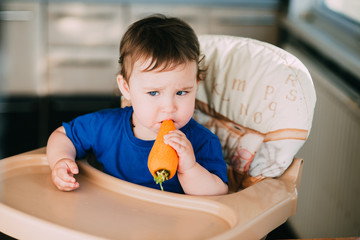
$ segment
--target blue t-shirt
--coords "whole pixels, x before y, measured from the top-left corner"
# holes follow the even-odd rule
[[[155,140],[148,141],[142,140],[135,137],[132,131],[130,121],[133,111],[132,107],[108,109],[80,116],[68,123],[63,123],[67,135],[71,140],[76,148],[77,158],[83,158],[89,153],[93,153],[98,161],[103,165],[103,171],[108,174],[123,180],[133,183],[157,189],[161,189],[155,182],[148,168],[147,162],[149,154]],[[217,136],[194,120],[192,119],[181,129],[192,144],[197,162],[210,172],[218,176],[227,184],[227,168],[223,156],[220,142]],[[164,190],[179,193],[184,193],[180,183],[176,174],[172,179],[168,180],[163,183]]]

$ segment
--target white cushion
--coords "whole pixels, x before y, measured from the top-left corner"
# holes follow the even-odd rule
[[[208,73],[205,80],[200,83],[197,96],[197,105],[203,113],[215,118],[212,122],[212,126],[205,121],[205,117],[198,113],[194,115],[196,119],[217,133],[223,145],[225,154],[234,168],[241,172],[249,172],[253,176],[262,175],[268,177],[275,177],[281,175],[291,163],[294,156],[303,144],[310,132],[316,98],[313,84],[309,73],[305,66],[295,57],[282,49],[267,43],[247,38],[213,35],[198,36],[202,52],[205,56],[205,64],[208,68]],[[225,136],[232,131],[231,137]],[[237,138],[234,132],[238,132]]]

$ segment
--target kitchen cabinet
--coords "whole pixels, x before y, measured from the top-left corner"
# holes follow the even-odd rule
[[[118,71],[119,44],[122,35],[130,24],[144,17],[157,13],[178,17],[189,23],[197,34],[223,34],[248,37],[277,44],[279,8],[276,4],[262,6],[258,4],[202,4],[198,3],[186,4],[180,3],[138,2],[85,2],[72,2],[50,1],[47,10],[48,17],[47,26],[48,52],[48,76],[47,83],[49,95],[58,94],[62,95],[91,94],[111,94],[116,87],[115,78]]]
[[[115,108],[120,106],[120,96],[100,95],[97,96],[89,95],[87,96],[59,96],[37,97],[21,97],[17,96],[7,97],[0,97],[0,159],[37,148],[45,146],[50,135],[55,129],[62,125],[62,122],[67,122],[80,115],[96,111],[107,108]]]
[[[2,1],[0,11],[0,109],[0,159],[9,156],[33,149],[38,147],[38,138],[42,123],[39,115],[40,97],[46,90],[46,84],[44,76],[45,70],[44,42],[42,24],[42,17],[41,13],[43,7],[39,1]]]
[[[120,96],[101,95],[103,96],[98,95],[98,96],[89,95],[87,96],[51,96],[47,98],[47,120],[48,124],[47,133],[43,133],[48,136],[57,128],[62,125],[63,122],[67,122],[81,115],[92,112],[98,111],[103,109],[120,107]]]
[[[116,83],[116,75],[118,71],[119,45],[121,37],[131,23],[151,14],[158,13],[181,18],[190,24],[197,34],[224,34],[254,38],[276,44],[278,33],[279,1],[272,0],[266,1],[218,1],[214,0],[206,1],[135,1],[119,0],[99,1],[87,0],[71,1],[51,0],[47,1],[37,0],[2,0],[0,10],[0,158],[44,146],[50,133],[64,121],[68,121],[81,114],[111,107],[118,107],[120,100]]]
[[[224,34],[254,38],[276,44],[278,40],[278,23],[280,2],[276,1],[250,2],[252,1],[229,1],[225,4],[220,1],[184,3],[173,1],[169,2],[105,1],[15,1],[3,1],[0,17],[1,43],[1,83],[0,94],[11,95],[33,95],[37,96],[58,95],[102,95],[107,94],[111,95],[116,88],[116,75],[118,71],[119,43],[122,35],[131,23],[150,14],[159,13],[182,18],[192,26],[197,34]]]
[[[219,34],[230,35],[253,38],[262,41],[268,42],[276,45],[278,38],[278,22],[279,14],[277,9],[267,9],[241,8],[223,7],[221,8],[212,8],[209,12],[210,19],[209,22],[209,33],[214,34]]]
[[[215,4],[217,5],[206,4],[202,5],[198,4],[190,4],[186,5],[180,4],[158,4],[149,3],[145,4],[132,4],[129,6],[130,18],[130,23],[155,13],[162,13],[168,16],[173,16],[178,17],[189,23],[198,35],[205,34],[219,34],[230,35],[253,38],[271,43],[276,44],[278,40],[278,31],[279,7],[276,5],[265,6],[243,5],[239,4],[235,5],[227,5]]]
[[[45,40],[43,37],[42,20],[42,6],[39,2],[35,1],[17,2],[19,1],[5,1],[1,3],[0,16],[0,29],[1,33],[0,44],[0,95],[43,95],[46,90],[46,84],[44,76],[45,72],[45,63],[46,59],[44,49]]]
[[[30,97],[2,97],[0,100],[0,159],[37,148],[39,145],[39,137],[40,130],[43,125],[40,119],[40,113],[39,109],[40,103],[38,98]]]
[[[125,30],[127,26],[126,16],[127,16],[126,8],[120,4],[76,3],[51,3],[50,1],[47,12],[48,16],[47,28],[48,50],[48,95],[73,95],[80,94],[84,95],[95,94],[111,94],[116,88],[116,76],[118,69],[119,42],[122,34]]]
[[[166,16],[176,17],[180,18],[188,23],[194,30],[198,35],[203,34],[209,34],[209,20],[207,14],[209,8],[204,6],[198,5],[169,4],[148,3],[139,4],[129,4],[129,20],[128,24],[130,24],[145,17],[158,13],[164,14]]]

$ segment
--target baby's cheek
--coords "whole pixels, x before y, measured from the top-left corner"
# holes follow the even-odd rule
[[[134,111],[140,120],[145,123],[145,122],[149,123],[145,125],[149,125],[156,121],[157,110],[153,107],[150,105],[147,104],[145,105],[146,104],[142,105],[134,106]]]

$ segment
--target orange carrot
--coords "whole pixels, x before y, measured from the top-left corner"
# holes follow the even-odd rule
[[[162,183],[167,180],[171,179],[175,174],[177,170],[179,158],[175,150],[169,145],[164,143],[164,136],[172,130],[176,129],[172,120],[164,120],[161,125],[159,132],[152,148],[149,155],[148,160],[148,167],[151,173],[154,177],[154,181],[158,184],[160,184],[161,190],[163,191]]]

